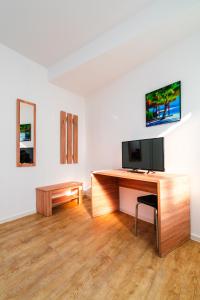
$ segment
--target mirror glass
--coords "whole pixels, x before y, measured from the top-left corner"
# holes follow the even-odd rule
[[[35,158],[36,150],[36,134],[35,130],[36,114],[36,105],[33,103],[26,101],[17,99],[17,104],[17,166],[34,166],[36,163],[36,156]]]

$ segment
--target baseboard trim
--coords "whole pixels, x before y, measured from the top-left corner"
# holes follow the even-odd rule
[[[12,216],[4,219],[0,219],[0,224],[6,223],[12,221],[19,219],[23,217],[31,215],[37,212],[35,211],[37,210],[30,210],[32,211],[28,211],[18,214]]]
[[[191,237],[190,235],[191,240],[198,242],[200,242],[200,236],[193,233],[191,233]],[[145,217],[147,216],[140,215],[140,218],[139,219],[149,223],[153,223],[151,218]],[[134,218],[134,214],[131,214],[130,212],[120,208],[120,211],[127,214],[133,216]]]
[[[200,236],[197,235],[192,233],[191,236],[191,240],[198,242],[200,242]]]
[[[36,210],[30,210],[32,211],[28,211],[18,214],[12,216],[4,219],[0,219],[0,224],[2,224],[16,220],[26,216],[28,216],[36,213]],[[190,237],[192,241],[200,242],[200,236],[196,234],[192,233]],[[149,218],[145,216],[140,215],[140,219],[146,222],[153,223],[151,218]],[[130,214],[130,212],[123,209],[120,209],[121,212],[128,214],[134,217],[134,215],[132,214]],[[88,195],[87,196],[89,199]]]
[[[0,219],[0,224],[2,224],[16,220],[24,217],[27,216],[31,215],[36,213],[36,210],[29,210],[31,211],[26,211],[22,213],[17,214],[9,217],[8,218]],[[85,192],[83,192],[83,196],[90,198]]]
[[[31,211],[26,211],[22,213],[17,214],[4,219],[0,219],[0,224],[2,224],[16,220],[24,217],[27,216],[31,215],[36,213],[36,210],[29,210]],[[87,193],[86,194],[84,190],[83,192],[83,196],[85,196],[89,198],[90,198]]]

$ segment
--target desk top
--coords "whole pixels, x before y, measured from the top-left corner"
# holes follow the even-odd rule
[[[141,174],[140,173],[136,173],[123,169],[115,169],[111,170],[101,170],[92,172],[92,174],[97,175],[102,175],[114,177],[129,179],[144,181],[153,182],[157,183],[161,181],[168,180],[172,180],[176,178],[180,178],[187,177],[186,175],[176,174],[169,174],[164,172],[148,173],[150,174],[145,173]]]

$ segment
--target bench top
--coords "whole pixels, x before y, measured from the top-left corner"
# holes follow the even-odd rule
[[[46,186],[41,187],[37,187],[36,190],[44,191],[49,192],[47,191],[52,191],[62,189],[73,188],[82,186],[83,184],[82,182],[70,181],[72,182],[68,182],[57,184]]]

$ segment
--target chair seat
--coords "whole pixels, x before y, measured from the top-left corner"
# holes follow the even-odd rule
[[[137,201],[140,203],[151,206],[152,207],[157,209],[157,195],[144,195],[146,196],[141,196],[137,198]]]

